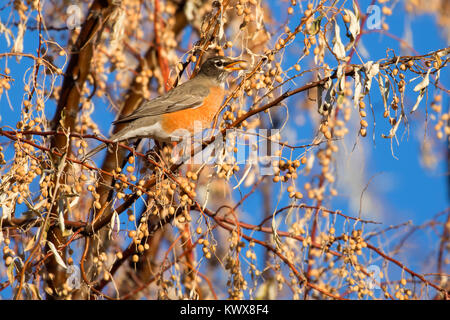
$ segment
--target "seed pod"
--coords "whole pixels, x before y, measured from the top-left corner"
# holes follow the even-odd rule
[[[360,130],[360,134],[362,137],[366,137],[367,133],[367,129],[365,128],[361,128]]]
[[[297,191],[296,193],[295,191],[295,198],[300,199],[304,198],[303,197],[303,194],[302,193]]]

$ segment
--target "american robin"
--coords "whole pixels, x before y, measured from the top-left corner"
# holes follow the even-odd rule
[[[225,93],[224,83],[227,77],[233,70],[241,70],[245,68],[240,64],[246,61],[220,56],[216,56],[208,59],[202,64],[198,73],[195,77],[176,87],[165,94],[152,100],[144,100],[136,110],[131,114],[113,122],[113,124],[126,124],[123,128],[110,137],[111,142],[119,142],[136,138],[150,138],[161,141],[173,141],[184,135],[180,132],[194,132],[194,121],[200,122],[202,128],[208,128],[223,101]],[[106,144],[102,144],[87,153],[85,158],[89,158],[106,147]]]

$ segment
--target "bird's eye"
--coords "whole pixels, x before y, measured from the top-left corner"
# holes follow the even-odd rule
[[[220,61],[216,61],[215,65],[218,67],[222,67],[223,66],[223,62],[219,60]]]

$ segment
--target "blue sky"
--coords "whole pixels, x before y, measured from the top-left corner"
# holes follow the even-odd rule
[[[371,93],[371,102],[375,112],[376,127],[374,131],[371,122],[374,118],[368,108],[368,117],[369,127],[367,137],[363,139],[357,137],[357,131],[349,133],[345,140],[351,148],[357,140],[357,148],[365,155],[363,163],[353,162],[354,167],[344,174],[360,173],[364,177],[362,189],[350,191],[345,185],[340,185],[339,180],[346,180],[341,176],[337,181],[339,196],[330,201],[325,201],[325,206],[341,210],[351,216],[357,217],[359,210],[354,208],[350,203],[359,201],[363,187],[370,182],[363,198],[363,203],[367,201],[368,194],[373,200],[375,210],[362,210],[362,217],[382,222],[381,226],[367,226],[366,230],[373,228],[377,230],[393,225],[411,221],[413,225],[420,225],[448,207],[447,174],[446,158],[447,146],[445,140],[435,140],[434,123],[429,122],[427,134],[434,142],[433,151],[439,159],[437,166],[433,169],[425,169],[421,164],[419,155],[424,132],[425,98],[421,103],[418,110],[414,114],[409,116],[409,131],[402,125],[398,132],[399,146],[394,142],[391,152],[391,140],[382,138],[381,133],[388,134],[390,127],[382,117],[384,109],[377,83],[373,83]],[[435,16],[429,14],[417,16],[406,13],[400,2],[394,10],[394,15],[385,19],[390,27],[389,33],[403,39],[405,33],[405,26],[410,24],[412,37],[412,46],[420,55],[448,46],[447,40],[436,22]],[[436,252],[438,236],[432,231],[418,232],[408,240],[406,253],[399,256],[417,270],[434,271],[433,267],[437,256],[425,257],[419,252]],[[396,55],[411,55],[416,54],[401,49],[398,41],[378,33],[365,34],[362,40],[364,46],[370,55],[366,60],[378,60],[386,57],[386,48],[395,49]],[[314,133],[307,118],[305,125],[299,127],[291,123],[298,139],[304,142],[312,138]],[[257,212],[263,200],[263,196],[259,194],[249,198],[247,218]],[[386,252],[391,248],[390,241],[397,239],[403,233],[388,232],[380,244]],[[448,89],[450,85],[449,72],[443,70],[440,78],[443,86]],[[297,112],[294,102],[302,98],[294,97],[287,100],[291,115]],[[406,108],[410,110],[418,93],[414,93],[405,99]],[[443,93],[442,109],[448,111],[449,100],[447,95]],[[286,12],[274,10],[281,22],[286,20]],[[360,1],[362,12],[372,1]],[[428,105],[432,100],[433,94],[431,90],[428,96]],[[291,66],[295,61],[287,59],[284,63]],[[399,270],[391,267],[393,274],[398,275]],[[289,202],[285,199],[279,207],[285,206]],[[309,64],[302,64],[302,71],[307,68]],[[356,56],[352,60],[353,64],[359,62]],[[307,82],[298,79],[299,86]],[[412,89],[420,79],[411,84]],[[294,44],[291,50],[295,52],[296,48]],[[351,152],[347,156],[351,159]],[[302,51],[300,45],[298,51]],[[331,67],[337,66],[331,63]]]

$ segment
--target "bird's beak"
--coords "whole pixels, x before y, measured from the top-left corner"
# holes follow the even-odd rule
[[[235,60],[227,64],[224,68],[225,70],[230,71],[241,70],[245,70],[246,68],[246,61],[244,60]]]

